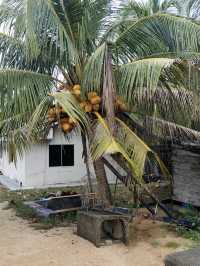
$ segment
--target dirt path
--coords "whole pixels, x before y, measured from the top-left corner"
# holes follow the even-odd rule
[[[155,224],[151,221],[144,220],[138,223],[136,230],[132,230],[132,240],[136,236],[137,241],[132,241],[128,248],[121,244],[99,248],[94,247],[91,243],[73,234],[73,228],[57,228],[46,231],[38,231],[34,229],[25,221],[16,217],[12,210],[5,210],[2,208],[6,205],[1,203],[0,206],[0,266],[68,266],[128,266],[159,266],[163,265],[163,259],[166,254],[176,251],[173,249],[167,248],[166,244],[173,241],[180,245],[176,250],[181,250],[187,247],[188,242],[178,238],[168,233],[164,227],[157,223]]]

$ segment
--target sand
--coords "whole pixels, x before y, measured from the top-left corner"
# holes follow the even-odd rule
[[[4,210],[5,203],[0,203],[0,266],[87,266],[159,266],[163,265],[163,259],[167,253],[171,253],[177,250],[182,250],[188,248],[189,242],[180,238],[177,238],[175,234],[167,232],[167,229],[158,222],[154,223],[150,220],[138,219],[131,228],[131,244],[127,247],[122,244],[115,244],[115,245],[97,248],[91,243],[75,235],[72,227],[64,228],[56,228],[46,231],[40,231],[36,230],[26,221],[20,218],[16,217],[14,211],[10,209]],[[180,245],[177,249],[167,248],[165,244],[173,241]]]

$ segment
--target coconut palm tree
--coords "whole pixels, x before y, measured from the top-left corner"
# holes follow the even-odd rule
[[[72,119],[72,124],[76,126],[89,141],[102,197],[105,203],[109,203],[110,196],[104,167],[100,158],[106,153],[119,153],[127,162],[135,178],[140,182],[143,176],[145,160],[149,156],[155,158],[163,168],[156,154],[126,125],[127,121],[122,115],[126,112],[131,120],[137,125],[148,125],[157,135],[170,134],[176,135],[177,131],[193,137],[199,137],[199,133],[188,129],[192,121],[197,121],[199,111],[198,78],[199,69],[189,61],[199,57],[200,40],[199,35],[200,26],[194,22],[187,19],[167,14],[158,13],[135,19],[116,21],[118,15],[113,12],[112,2],[108,0],[37,0],[4,0],[0,6],[0,23],[2,31],[0,35],[0,108],[1,112],[0,133],[3,147],[9,154],[11,160],[16,160],[18,154],[22,155],[29,143],[41,139],[53,124],[60,124],[65,133],[69,131],[69,126],[62,127],[62,121],[61,113],[65,114],[64,119]],[[92,105],[91,99],[94,95],[98,100]],[[56,116],[50,122],[52,110]],[[86,155],[87,145],[84,145]]]
[[[130,0],[125,3],[122,4],[122,8],[121,12],[123,17],[133,17],[131,18],[137,17],[137,18],[141,17],[148,16],[158,13],[158,12],[163,13],[172,12],[177,10],[177,1],[175,0],[154,0],[142,1]]]
[[[177,14],[181,15],[182,16],[189,17],[193,19],[198,19],[199,17],[199,13],[200,1],[198,0],[184,0],[186,1],[181,0],[177,0],[176,3],[177,10]]]

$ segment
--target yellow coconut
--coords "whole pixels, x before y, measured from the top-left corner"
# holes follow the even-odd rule
[[[92,97],[97,96],[97,93],[93,91],[94,92],[90,92],[89,91],[88,96],[89,101]]]
[[[85,108],[84,106],[85,112],[92,112],[92,104],[88,103],[86,103]]]
[[[81,91],[77,89],[75,90],[74,91],[73,89],[72,94],[76,96],[80,96],[81,95]]]
[[[84,109],[87,103],[88,102],[84,101],[80,103],[80,107],[83,109]]]
[[[74,85],[72,89],[73,91],[78,90],[80,91],[81,90],[81,86],[79,84],[75,84],[77,85]]]
[[[71,124],[67,123],[63,123],[62,125],[62,129],[65,133],[70,132],[72,128]]]
[[[100,107],[100,105],[98,104],[96,104],[92,106],[94,112],[95,111],[99,111]]]
[[[116,103],[115,105],[117,110],[120,111],[122,111],[123,112],[128,110],[127,105],[125,103],[121,98],[117,98]]]
[[[52,116],[56,115],[56,111],[54,107],[53,107],[49,109],[48,112],[48,116]]]
[[[90,100],[91,104],[94,105],[102,103],[101,102],[101,98],[98,96],[93,96]]]

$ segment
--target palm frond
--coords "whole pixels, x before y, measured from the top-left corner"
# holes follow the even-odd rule
[[[148,92],[151,98],[157,87],[160,77],[163,70],[170,67],[175,61],[174,59],[166,58],[151,58],[147,59],[144,59],[132,62],[132,63],[125,64],[120,67],[119,70],[120,75],[116,74],[118,77],[118,90],[120,94],[125,98],[128,103],[130,103],[134,97],[134,93],[138,90],[142,90],[146,87],[149,91]]]
[[[200,26],[193,22],[188,19],[168,14],[156,14],[148,17],[144,17],[140,19],[134,23],[126,30],[120,35],[116,41],[120,54],[128,55],[133,58],[136,56],[145,56],[149,55],[153,53],[162,52],[173,52],[188,51],[199,52],[199,44]]]
[[[104,67],[104,63],[107,46],[104,42],[100,47],[96,49],[96,50],[90,58],[89,58],[84,70],[83,77],[82,86],[83,84],[83,89],[86,91],[90,91],[94,90],[98,92],[100,92],[100,89],[102,85],[102,78]]]
[[[170,176],[167,170],[156,154],[152,150],[132,131],[120,120],[116,118],[117,126],[117,130],[115,134],[116,135],[112,135],[107,124],[103,118],[98,114],[96,114],[98,119],[96,127],[96,132],[94,137],[91,143],[91,151],[93,159],[95,160],[106,154],[110,154],[119,153],[127,162],[131,168],[134,177],[138,178],[141,182],[144,172],[144,168],[146,159],[150,156],[152,161],[154,159],[160,167],[164,174]]]
[[[0,91],[1,101],[0,105],[1,111],[5,117],[10,117],[12,113],[24,113],[26,112],[31,113],[39,103],[43,97],[47,96],[47,93],[51,91],[55,83],[52,77],[47,75],[34,72],[30,71],[14,69],[0,69]]]
[[[150,135],[154,134],[154,136],[158,136],[160,138],[164,138],[164,139],[168,138],[169,140],[180,141],[199,141],[200,139],[200,132],[187,127],[182,126],[176,123],[168,121],[155,117],[146,117],[144,124],[147,133]]]
[[[1,135],[0,133],[1,139],[1,147],[5,152],[8,156],[8,158],[9,162],[13,162],[16,163],[18,158],[21,157],[19,158],[23,157],[24,153],[24,151],[29,149],[30,147],[31,140],[27,132],[27,131],[26,127],[18,127],[16,128],[11,130],[11,128],[5,135],[5,131],[3,128],[3,133],[1,128],[1,133]]]
[[[61,105],[66,113],[76,121],[77,121],[82,128],[83,130],[87,130],[89,127],[89,121],[86,114],[81,108],[75,97],[70,93],[68,92],[58,92],[60,93],[56,93],[52,94],[52,96],[56,101],[57,103]]]

